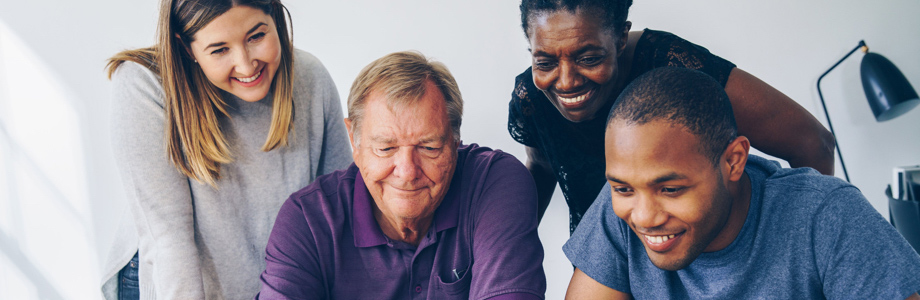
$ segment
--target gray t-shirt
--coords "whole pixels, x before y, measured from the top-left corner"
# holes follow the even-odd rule
[[[716,252],[703,253],[685,269],[665,272],[652,264],[641,241],[621,218],[617,218],[612,209],[610,185],[606,185],[563,250],[573,264],[593,279],[616,290],[630,294],[638,299],[904,299],[920,289],[920,257],[868,202],[856,187],[834,177],[822,175],[810,168],[783,169],[775,162],[751,155],[745,170],[752,183],[751,205],[741,232],[729,246]]]

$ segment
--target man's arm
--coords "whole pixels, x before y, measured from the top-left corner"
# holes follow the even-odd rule
[[[537,230],[537,218],[536,189],[532,179],[524,165],[511,155],[503,154],[488,165],[479,199],[474,200],[470,218],[474,221],[472,249],[473,259],[469,298],[480,299],[488,295],[496,295],[495,299],[539,299],[545,294],[546,282],[543,266],[544,251]]]
[[[268,240],[266,251],[266,268],[260,276],[262,287],[255,299],[324,299],[323,279],[316,253],[315,241],[311,233],[309,224],[305,220],[302,207],[292,199],[288,199],[282,206]]]
[[[565,299],[632,299],[631,295],[621,292],[603,285],[593,279],[581,271],[580,269],[576,268],[567,290],[566,293]]]
[[[915,297],[920,287],[920,257],[908,243],[865,198],[856,187],[837,183],[842,186],[828,192],[813,215],[812,224],[815,232],[811,234],[814,240],[816,266],[822,280],[824,295],[829,299],[895,299]]]
[[[548,207],[555,189],[557,182],[551,165],[542,152],[538,149],[533,147],[525,146],[526,151],[528,158],[526,166],[533,178],[537,189],[538,211],[538,223],[539,223]]]
[[[819,121],[806,110],[781,92],[754,76],[738,68],[734,68],[729,75],[725,90],[731,102],[740,134],[746,136],[750,139],[752,146],[766,153],[788,161],[792,167],[811,167],[826,175],[834,175],[834,137]]]

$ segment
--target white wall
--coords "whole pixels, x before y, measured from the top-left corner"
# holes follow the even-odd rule
[[[109,130],[110,85],[102,71],[105,59],[121,49],[148,46],[153,42],[157,1],[24,1],[0,0],[0,251],[0,299],[94,299],[99,267],[123,208],[123,196],[111,158]],[[343,98],[359,68],[386,53],[413,48],[444,62],[456,76],[468,106],[462,131],[464,141],[500,148],[523,159],[523,149],[506,133],[507,107],[514,76],[530,65],[527,45],[519,26],[518,1],[413,1],[290,1],[296,46],[318,56],[330,71]],[[920,11],[920,2],[912,0],[841,1],[736,1],[724,0],[670,1],[637,1],[630,14],[634,29],[650,28],[670,31],[706,47],[778,88],[824,121],[815,91],[815,79],[863,38],[874,51],[892,60],[916,87],[920,87]],[[823,89],[852,180],[887,218],[887,204],[882,192],[890,177],[890,167],[920,163],[920,108],[888,123],[875,123],[858,82],[858,52],[824,79]],[[567,211],[559,190],[540,230],[547,251],[548,299],[561,299],[572,268],[559,249],[567,237]]]

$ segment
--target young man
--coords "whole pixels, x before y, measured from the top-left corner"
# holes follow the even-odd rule
[[[920,288],[920,257],[893,228],[873,208],[855,187],[834,177],[824,176],[810,168],[784,169],[774,162],[748,155],[750,144],[744,136],[738,136],[730,102],[716,81],[701,72],[677,68],[661,68],[646,73],[627,87],[611,110],[606,131],[606,175],[609,182],[563,249],[576,268],[566,298],[575,299],[663,299],[670,298],[759,299],[917,299]]]

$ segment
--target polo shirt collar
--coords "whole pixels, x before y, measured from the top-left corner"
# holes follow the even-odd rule
[[[359,170],[356,175],[353,194],[353,220],[352,224],[356,247],[372,247],[387,244],[387,239],[373,215],[373,200]],[[431,227],[428,232],[437,232],[456,227],[458,222],[459,207],[457,197],[460,183],[459,176],[461,172],[455,169],[455,173],[448,191],[444,199],[435,212]]]

